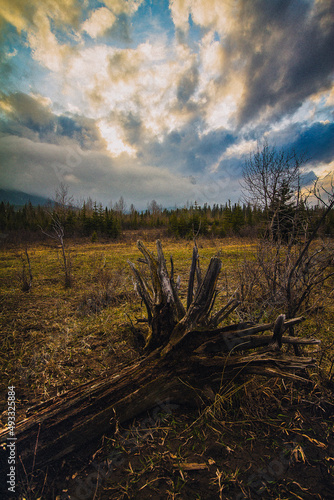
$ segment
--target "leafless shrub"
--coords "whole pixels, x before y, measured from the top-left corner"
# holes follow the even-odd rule
[[[94,282],[84,294],[81,299],[79,306],[79,311],[85,315],[99,312],[110,305],[116,305],[127,301],[133,299],[134,294],[128,278],[123,269],[113,271],[105,265],[95,274]]]
[[[321,215],[313,226],[313,230],[305,230],[303,237],[295,238],[296,231],[293,226],[290,240],[284,244],[281,240],[265,239],[260,240],[254,260],[245,262],[239,271],[239,287],[242,301],[242,305],[239,309],[239,314],[248,320],[252,319],[258,321],[263,315],[275,315],[279,311],[284,311],[289,319],[299,314],[312,311],[334,289],[333,278],[334,274],[333,269],[334,264],[333,241],[318,238],[319,229],[334,206],[334,197],[333,182],[331,186],[331,191],[318,186],[316,182],[310,194],[316,198],[322,207]],[[294,224],[300,223],[296,218]],[[254,307],[254,303],[257,307],[254,314]]]
[[[267,241],[263,240],[259,242],[254,260],[247,260],[240,266],[238,275],[240,295],[242,304],[238,311],[243,320],[249,320],[258,321],[262,318],[269,317],[274,317],[281,311],[285,311],[288,317],[293,317],[301,313],[308,313],[320,306],[333,288],[332,278],[334,274],[332,268],[334,264],[333,255],[333,243],[318,240],[314,242],[303,255],[302,260],[298,263],[299,258],[303,249],[301,245],[290,247],[274,245]],[[328,282],[325,294],[324,288]]]

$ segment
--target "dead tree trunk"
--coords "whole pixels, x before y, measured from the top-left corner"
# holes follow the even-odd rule
[[[153,407],[166,398],[180,403],[206,400],[206,387],[210,385],[218,390],[222,382],[230,380],[241,373],[255,373],[272,376],[284,376],[307,382],[307,378],[300,375],[308,367],[314,365],[313,359],[285,355],[281,349],[282,344],[319,344],[317,340],[282,336],[284,331],[291,326],[300,323],[305,318],[296,318],[285,321],[285,315],[280,315],[274,323],[260,324],[240,323],[223,326],[218,326],[240,303],[234,298],[218,310],[213,310],[217,294],[217,282],[221,268],[221,260],[217,257],[212,258],[203,280],[200,273],[198,252],[195,246],[189,280],[186,308],[178,296],[178,287],[174,280],[174,267],[171,259],[171,273],[168,272],[160,241],[157,241],[157,258],[138,241],[138,246],[144,258],[138,260],[146,266],[142,272],[130,263],[137,291],[147,309],[149,330],[145,338],[145,356],[116,374],[111,373],[79,386],[58,397],[31,408],[26,418],[16,425],[17,451],[27,471],[33,463],[37,466],[45,465],[64,457],[98,439],[104,434],[112,432],[116,422],[124,422]],[[0,442],[6,441],[9,432],[5,429],[0,432]],[[256,348],[263,348],[258,351],[246,352]],[[273,334],[262,334],[272,329]],[[37,451],[34,457],[35,446]]]

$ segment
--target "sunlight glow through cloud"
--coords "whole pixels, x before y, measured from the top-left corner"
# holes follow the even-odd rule
[[[119,126],[113,125],[103,120],[98,123],[98,127],[104,140],[105,140],[107,144],[106,149],[110,152],[112,156],[116,157],[122,154],[122,153],[126,153],[130,156],[136,156],[136,150],[125,142],[123,135],[122,130]]]
[[[103,174],[94,176],[94,193],[101,193],[101,201],[105,201],[106,183],[110,182],[111,196],[133,196],[130,186],[135,171],[148,172],[160,181],[150,185],[158,186],[162,178],[158,172],[169,172],[168,183],[160,193],[159,203],[182,204],[196,196],[205,198],[206,186],[215,185],[217,175],[224,178],[220,192],[215,190],[215,202],[222,203],[230,196],[228,178],[237,202],[241,190],[237,188],[244,159],[265,137],[274,145],[310,152],[309,167],[318,172],[332,170],[334,134],[333,117],[334,98],[332,48],[334,29],[330,0],[298,2],[230,0],[172,0],[160,3],[147,0],[112,0],[81,2],[74,0],[33,0],[28,4],[22,0],[2,0],[0,7],[0,28],[3,32],[0,65],[4,84],[0,97],[2,152],[2,185],[14,189],[18,181],[13,173],[22,170],[22,176],[28,179],[27,189],[35,193],[33,165],[22,152],[21,144],[26,144],[46,179],[45,194],[49,194],[50,185],[59,182],[59,172],[80,197],[88,196],[92,188],[85,160],[80,156],[75,174],[67,163],[68,151],[85,151],[103,165]],[[47,152],[64,163],[51,180],[50,162],[45,160]],[[130,203],[148,196],[137,182],[135,198]],[[194,184],[180,180],[196,178],[196,194],[193,189]],[[19,152],[13,149],[15,144],[20,144]],[[152,192],[150,198],[157,199],[156,193]],[[175,189],[182,184],[183,190]]]

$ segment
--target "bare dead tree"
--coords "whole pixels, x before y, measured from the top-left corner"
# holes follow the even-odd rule
[[[42,232],[47,236],[57,241],[61,248],[62,254],[63,265],[65,277],[65,281],[64,282],[65,288],[69,288],[72,286],[71,265],[69,257],[66,254],[64,238],[64,227],[56,213],[49,213],[51,220],[51,232],[47,232],[41,228]]]
[[[22,282],[22,288],[21,286],[22,291],[27,292],[31,290],[33,278],[30,260],[27,248],[25,248],[25,255],[26,261],[22,255],[22,276],[21,274]],[[26,264],[28,264],[28,276],[27,273],[26,268]]]
[[[153,199],[152,201],[147,204],[147,208],[150,214],[154,216],[160,215],[162,212],[162,205],[157,203],[157,201]]]
[[[285,218],[285,224],[289,216],[286,212],[287,197],[291,198],[291,203],[293,203],[295,210],[293,211],[292,218],[297,215],[297,209],[300,204],[300,175],[301,167],[305,161],[304,157],[298,155],[293,151],[279,150],[274,147],[270,147],[266,141],[265,141],[262,147],[258,145],[256,152],[251,153],[245,163],[243,171],[243,180],[242,185],[244,198],[246,202],[261,209],[265,217],[266,229],[270,240],[277,239],[277,235],[280,235],[280,226]],[[295,224],[294,228],[299,227]],[[291,227],[291,220],[289,224]]]
[[[243,172],[244,194],[247,201],[265,210],[269,209],[284,182],[297,190],[300,173],[300,169],[304,159],[298,157],[294,151],[277,150],[275,147],[270,147],[266,140],[261,148],[259,144],[256,151],[250,154],[248,159],[245,163]]]
[[[116,203],[115,203],[113,207],[113,210],[121,216],[126,212],[127,208],[127,205],[122,195]]]
[[[69,288],[72,286],[71,263],[69,256],[66,251],[65,246],[65,230],[66,218],[68,214],[73,208],[73,196],[69,196],[69,186],[61,182],[55,191],[55,192],[53,209],[48,211],[51,221],[51,228],[49,232],[42,228],[41,229],[43,234],[57,241],[61,249],[64,274],[64,284],[65,288]]]
[[[55,191],[54,202],[54,211],[57,215],[60,222],[64,225],[66,217],[69,211],[73,209],[73,196],[69,195],[69,186],[61,182],[58,187],[57,187]]]

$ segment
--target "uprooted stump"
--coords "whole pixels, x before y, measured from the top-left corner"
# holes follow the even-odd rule
[[[241,374],[253,373],[270,376],[289,377],[298,381],[311,382],[305,375],[305,370],[315,364],[314,359],[307,357],[297,357],[282,351],[282,344],[320,344],[317,340],[283,336],[286,329],[303,321],[303,317],[286,320],[282,313],[274,323],[259,324],[241,323],[219,326],[240,303],[235,297],[218,310],[214,308],[218,293],[217,284],[222,262],[219,257],[213,257],[203,278],[200,270],[198,250],[195,243],[189,279],[186,306],[180,301],[178,280],[174,281],[174,267],[172,259],[169,273],[160,241],[157,241],[157,257],[148,251],[142,243],[138,241],[138,247],[144,257],[138,260],[145,268],[141,270],[129,262],[133,275],[136,289],[147,310],[148,332],[145,338],[145,354],[136,362],[124,368],[118,373],[109,373],[73,389],[59,396],[29,409],[25,419],[17,423],[15,431],[16,443],[20,462],[30,471],[33,466],[41,467],[63,458],[112,432],[117,422],[122,423],[168,399],[177,403],[190,403],[207,401],[221,385]],[[0,430],[0,442],[5,442],[8,436],[8,430]],[[263,334],[271,330],[271,334]]]

